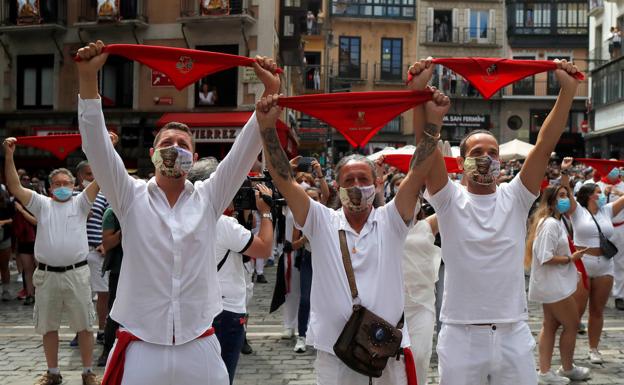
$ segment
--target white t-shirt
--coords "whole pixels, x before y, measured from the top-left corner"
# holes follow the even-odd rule
[[[359,234],[353,230],[346,219],[342,209],[334,210],[310,199],[310,208],[302,231],[310,241],[314,254],[312,259],[313,275],[311,294],[311,306],[310,325],[307,335],[307,343],[320,350],[333,354],[333,346],[351,315],[353,303],[340,249],[339,230],[345,230],[361,304],[393,325],[397,325],[403,313],[404,301],[401,263],[405,238],[409,229],[401,217],[393,201],[384,206],[372,210],[364,226]],[[406,327],[403,334],[403,346],[409,345]]]
[[[405,242],[403,262],[403,273],[405,289],[405,307],[413,307],[422,306],[435,314],[435,283],[438,278],[438,272],[441,261],[441,249],[434,244],[435,238],[432,232],[431,227],[426,220],[419,220],[409,232]]]
[[[219,282],[220,284],[224,310],[236,313],[246,313],[246,289],[245,272],[242,254],[247,250],[254,240],[254,235],[234,218],[222,215],[217,222],[215,253],[217,265],[219,264],[228,252],[228,256],[218,273]]]
[[[86,226],[88,217],[92,204],[89,200],[87,195],[84,191],[65,202],[59,202],[34,192],[30,201],[25,207],[29,211],[35,216],[38,222],[34,250],[37,261],[53,266],[68,266],[85,260],[89,251]]]
[[[578,275],[574,263],[549,265],[545,264],[555,256],[571,256],[565,225],[561,221],[549,216],[539,224],[532,250],[533,254],[529,287],[529,300],[544,303],[553,303],[566,298],[573,294],[577,288]]]
[[[292,244],[294,222],[294,218],[290,209],[286,206],[283,209],[283,213],[285,217],[285,241],[291,242]]]
[[[620,182],[614,185],[612,185],[613,190],[617,190],[624,193],[624,182],[620,180]],[[608,202],[611,203],[615,202],[619,197],[619,196],[612,192],[608,197],[609,198]],[[604,182],[600,181],[596,183],[601,189],[603,193],[604,191],[606,186],[610,185]]]
[[[524,186],[518,175],[509,183],[499,185],[494,193],[485,195],[472,194],[465,188],[450,181],[437,193],[433,196],[427,193],[426,197],[436,211],[442,242],[442,257],[445,263],[445,284],[440,318],[442,322],[454,324],[509,323],[528,319],[523,263],[526,233],[526,224],[530,207],[537,197]]]
[[[576,209],[571,216],[574,232],[574,245],[593,248],[600,247],[599,233],[598,228],[589,211],[584,207],[578,204]],[[594,216],[599,225],[604,236],[610,239],[614,236],[614,228],[612,223],[613,213],[612,208],[614,203],[610,203],[600,208]]]

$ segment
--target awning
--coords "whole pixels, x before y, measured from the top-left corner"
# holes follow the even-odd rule
[[[159,128],[170,122],[178,122],[186,124],[193,132],[196,143],[233,143],[240,132],[242,128],[252,115],[254,111],[236,111],[232,112],[194,113],[166,113],[156,122],[156,126]],[[276,126],[280,142],[289,157],[294,157],[297,153],[297,143],[288,126],[283,121],[278,120]]]

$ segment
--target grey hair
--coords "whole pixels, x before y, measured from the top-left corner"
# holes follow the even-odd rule
[[[84,161],[79,162],[77,166],[76,167],[76,175],[80,174],[85,167],[89,166],[89,162],[86,160],[82,160]]]
[[[351,161],[357,162],[361,162],[367,164],[371,170],[373,178],[375,180],[377,176],[376,173],[375,164],[371,160],[364,156],[360,154],[352,154],[342,158],[338,163],[335,168],[335,172],[334,173],[336,177],[336,181],[340,184],[340,174],[342,167]]]
[[[60,174],[64,174],[70,177],[72,184],[75,184],[75,178],[71,172],[68,169],[64,168],[57,168],[59,169],[55,169],[49,174],[48,179],[50,185],[52,184],[52,180],[55,176]]]
[[[189,172],[187,178],[191,183],[195,183],[197,181],[202,181],[208,179],[216,170],[219,163],[217,159],[213,157],[205,157],[195,162],[193,166]]]

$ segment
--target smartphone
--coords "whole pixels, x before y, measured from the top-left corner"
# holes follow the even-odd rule
[[[312,172],[312,162],[316,159],[312,157],[303,157],[299,159],[297,167],[297,171],[301,172],[310,173]]]

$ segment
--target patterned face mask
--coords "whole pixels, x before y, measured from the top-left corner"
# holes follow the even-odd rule
[[[193,164],[193,154],[190,152],[178,146],[172,146],[163,148],[156,149],[152,157],[152,163],[154,164],[156,171],[167,177],[178,178],[187,174],[190,170]]]
[[[470,180],[480,185],[486,186],[495,183],[500,174],[500,162],[488,155],[476,157],[466,157],[464,164],[464,174]]]
[[[357,213],[365,211],[373,203],[375,195],[375,185],[370,185],[368,186],[355,186],[348,188],[340,187],[339,194],[340,200],[343,206],[347,208],[349,211]]]

